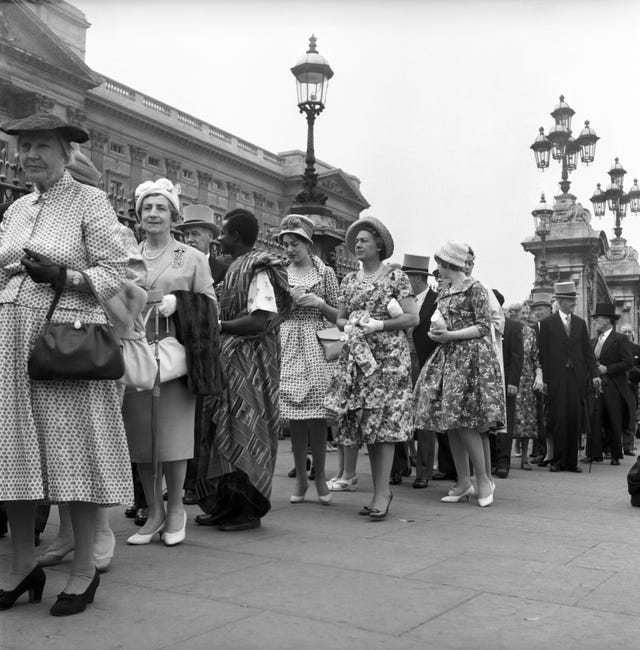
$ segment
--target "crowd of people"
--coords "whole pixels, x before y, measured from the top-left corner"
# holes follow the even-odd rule
[[[416,466],[415,489],[426,488],[434,478],[454,482],[442,503],[476,500],[481,508],[493,504],[497,479],[509,477],[514,437],[523,471],[536,463],[555,472],[580,472],[578,451],[583,434],[588,434],[584,461],[618,464],[624,453],[633,455],[640,353],[630,328],[617,333],[614,305],[598,304],[592,317],[598,337],[590,341],[586,322],[574,314],[577,292],[573,282],[557,282],[554,295],[537,293],[531,301],[503,306],[502,295],[475,278],[475,251],[466,243],[450,240],[435,249],[433,273],[427,255],[405,254],[402,266],[385,262],[394,254],[394,239],[384,223],[368,215],[349,226],[344,241],[360,266],[341,280],[314,252],[314,222],[303,214],[284,217],[278,231],[284,257],[255,249],[260,224],[247,209],[229,210],[218,227],[212,209],[195,204],[181,210],[179,189],[168,179],[147,180],[135,190],[135,208],[142,235],[140,243],[119,223],[103,192],[73,178],[74,166],[92,166],[71,144],[86,142],[88,133],[50,114],[37,114],[0,125],[5,133],[17,136],[21,165],[35,190],[10,205],[0,226],[0,326],[4,374],[0,380],[0,499],[5,505],[13,551],[11,571],[1,579],[0,609],[9,609],[25,593],[30,602],[40,602],[47,579],[43,567],[56,565],[73,552],[66,584],[50,611],[57,617],[81,613],[92,600],[116,547],[108,518],[109,507],[123,504],[141,527],[125,541],[140,547],[159,539],[170,548],[187,539],[187,504],[202,508],[194,523],[228,532],[257,529],[270,508],[278,441],[283,425],[289,430],[295,469],[290,504],[308,501],[308,453],[311,457],[317,502],[329,507],[333,492],[357,489],[358,450],[366,446],[374,489],[357,514],[372,521],[384,520],[390,512],[394,486]],[[31,378],[28,364],[44,324],[51,319],[62,324],[111,323],[124,339],[131,333],[154,351],[154,384],[142,386],[113,379]],[[60,506],[58,537],[38,556],[34,531],[42,531],[51,503]],[[339,454],[338,474],[327,480],[325,465],[328,430]],[[54,297],[59,300],[53,316],[49,307]]]

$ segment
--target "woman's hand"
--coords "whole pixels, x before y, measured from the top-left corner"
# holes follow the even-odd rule
[[[168,317],[175,313],[177,306],[177,300],[175,295],[171,294],[163,296],[162,303],[158,306],[158,313],[164,317]]]
[[[430,330],[428,333],[429,338],[439,343],[445,343],[449,341],[454,340],[454,332],[444,329],[438,329],[436,330]]]
[[[25,249],[25,254],[20,261],[28,274],[35,283],[48,283],[53,285],[57,283],[60,277],[61,267],[53,262],[45,256],[27,249]]]
[[[312,293],[305,293],[296,298],[294,295],[294,301],[297,306],[305,307],[318,308],[322,305],[323,302],[321,298],[316,295]]]
[[[375,332],[384,330],[384,322],[381,320],[373,318],[369,318],[365,321],[363,317],[360,322],[360,327],[365,335]]]

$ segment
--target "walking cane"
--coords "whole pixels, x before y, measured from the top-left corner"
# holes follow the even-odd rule
[[[154,502],[157,496],[157,483],[159,471],[158,431],[158,420],[160,401],[160,383],[161,379],[160,374],[159,337],[159,322],[160,316],[158,308],[162,301],[163,293],[161,290],[152,290],[148,292],[148,301],[154,311],[154,356],[156,363],[156,374],[153,388],[152,389],[151,412],[151,430],[152,464],[153,490]]]

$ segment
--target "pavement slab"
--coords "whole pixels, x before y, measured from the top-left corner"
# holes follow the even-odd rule
[[[102,576],[95,602],[84,614],[60,620],[47,613],[65,582],[70,556],[61,565],[47,569],[47,583],[42,604],[27,604],[24,596],[14,608],[0,613],[0,650],[104,650],[251,649],[412,650],[431,648],[475,650],[635,648],[640,615],[637,605],[640,577],[636,540],[640,538],[640,509],[630,507],[625,478],[633,459],[624,459],[620,468],[601,463],[579,475],[519,470],[516,458],[508,479],[497,481],[495,501],[491,508],[479,508],[474,498],[468,503],[444,504],[440,500],[450,487],[450,482],[431,482],[426,490],[411,489],[411,477],[395,487],[389,519],[376,523],[356,513],[372,496],[368,457],[360,455],[357,491],[333,494],[333,504],[321,507],[311,484],[305,504],[288,503],[295,482],[286,475],[292,464],[288,441],[281,441],[273,488],[272,508],[259,529],[231,534],[193,524],[198,507],[189,506],[186,543],[169,549],[156,540],[148,546],[127,546],[126,538],[138,529],[119,507],[111,510],[110,518],[118,543],[111,569]],[[0,571],[6,571],[11,557],[9,536],[0,538]],[[42,537],[43,548],[56,536],[58,521],[56,508],[52,508],[50,522]],[[336,470],[337,454],[327,454],[328,477]]]

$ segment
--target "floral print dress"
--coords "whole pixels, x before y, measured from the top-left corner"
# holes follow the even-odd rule
[[[441,345],[427,361],[415,385],[413,402],[416,428],[442,432],[453,429],[473,429],[481,432],[506,421],[503,385],[500,365],[488,335],[491,325],[487,291],[473,278],[469,277],[455,287],[449,286],[443,289],[438,298],[438,308],[447,323],[449,330],[458,330],[475,325],[483,335],[479,338],[450,341]]]
[[[536,396],[532,389],[535,378],[535,372],[538,365],[538,349],[536,335],[532,328],[525,324],[523,326],[524,360],[519,390],[516,397],[515,422],[514,432],[515,437],[538,438],[537,406]]]
[[[338,421],[336,443],[349,446],[365,444],[402,442],[410,438],[413,432],[413,420],[411,408],[411,365],[409,347],[405,332],[383,330],[366,335],[365,340],[377,364],[376,369],[366,375],[349,346],[349,341],[345,344],[329,386],[325,406]],[[406,274],[400,270],[386,267],[384,272],[372,282],[366,282],[360,272],[349,273],[343,280],[338,299],[339,306],[345,306],[347,317],[355,312],[367,311],[372,317],[380,320],[390,318],[386,308],[393,297],[399,301],[414,294]]]

